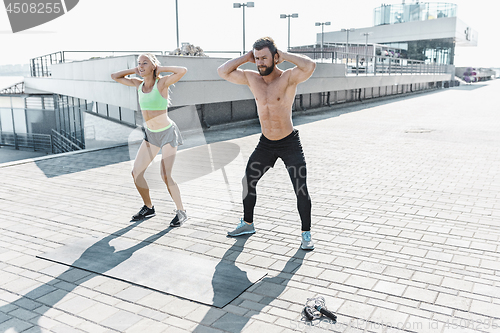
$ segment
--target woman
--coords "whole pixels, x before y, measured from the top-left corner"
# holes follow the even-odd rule
[[[144,202],[144,206],[131,219],[135,221],[155,216],[155,211],[150,198],[148,185],[144,176],[146,169],[161,149],[162,153],[161,175],[176,206],[175,215],[169,226],[177,227],[187,220],[187,216],[183,206],[178,186],[172,177],[172,169],[178,145],[182,144],[182,137],[176,124],[168,117],[167,110],[169,99],[169,86],[180,80],[187,71],[186,67],[170,66],[161,66],[155,55],[151,54],[141,54],[138,59],[138,67],[131,69],[124,70],[111,74],[112,79],[127,86],[135,86],[138,90],[139,102],[145,122],[144,139],[137,153],[132,172],[135,185]],[[125,77],[135,73],[144,79]],[[163,72],[173,73],[162,77],[158,75]]]

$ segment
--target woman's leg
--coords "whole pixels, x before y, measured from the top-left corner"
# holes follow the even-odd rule
[[[172,171],[177,151],[177,147],[173,147],[169,144],[167,144],[162,147],[161,176],[166,185],[169,192],[176,206],[177,210],[185,211],[182,203],[181,196],[179,188],[177,184],[172,177]]]
[[[149,188],[145,178],[144,179],[144,174],[147,168],[153,160],[158,153],[160,149],[159,147],[152,145],[148,141],[143,141],[137,153],[132,172],[134,183],[146,206],[150,208],[152,207],[151,199],[149,193]]]

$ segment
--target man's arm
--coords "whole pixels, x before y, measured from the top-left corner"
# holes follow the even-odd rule
[[[219,67],[217,71],[220,77],[228,81],[236,84],[247,85],[249,84],[244,71],[238,68],[240,66],[245,63],[250,62],[256,63],[253,55],[253,51],[249,51],[248,53],[244,55],[237,58],[232,59],[228,61]]]
[[[287,61],[296,65],[291,71],[290,82],[296,84],[306,81],[313,73],[317,64],[309,58],[309,57],[297,54],[294,54],[278,50],[279,60],[278,58],[278,63],[285,61]]]

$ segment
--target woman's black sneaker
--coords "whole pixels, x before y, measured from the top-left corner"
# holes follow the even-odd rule
[[[139,212],[132,217],[132,221],[137,221],[152,217],[156,215],[155,212],[154,206],[151,208],[149,208],[145,205],[144,205]]]

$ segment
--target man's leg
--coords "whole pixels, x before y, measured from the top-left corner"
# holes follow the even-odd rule
[[[311,225],[311,208],[312,206],[310,197],[308,192],[306,178],[307,180],[307,172],[306,163],[298,165],[286,166],[296,195],[297,201],[297,207],[301,220],[302,224],[301,229],[303,231],[310,231]]]
[[[311,227],[311,208],[312,206],[310,197],[308,192],[306,180],[307,173],[305,160],[303,164],[295,165],[291,166],[287,164],[287,169],[291,179],[297,199],[297,208],[302,222],[301,228],[302,232],[301,237],[301,248],[305,250],[314,250],[314,244],[312,240],[310,231]]]
[[[271,151],[262,148],[261,142],[259,144],[250,157],[245,171],[245,175],[242,180],[243,190],[243,204],[244,216],[234,231],[227,232],[229,236],[237,236],[255,233],[255,230],[253,224],[253,215],[256,202],[256,187],[257,183],[267,170],[273,166],[277,158],[273,154]]]
[[[243,199],[244,221],[248,223],[253,223],[253,215],[257,197],[256,188],[258,182],[262,177],[274,164],[270,164],[269,159],[261,152],[256,149],[248,161],[245,172],[245,176],[242,180],[243,190]]]
[[[312,206],[307,187],[307,171],[305,159],[297,130],[296,135],[287,140],[286,147],[280,155],[284,162],[291,180],[297,200],[297,207],[301,220],[302,239],[301,248],[306,250],[310,250],[314,249],[314,245],[311,239],[310,228],[311,230],[311,208]]]

